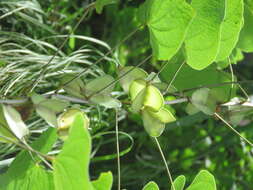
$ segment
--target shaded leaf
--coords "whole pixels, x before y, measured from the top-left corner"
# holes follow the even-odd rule
[[[117,3],[119,1],[117,0],[96,0],[95,4],[96,12],[100,14],[101,14],[104,7],[105,6],[111,4]]]
[[[91,100],[90,98],[91,102],[92,102],[99,105],[103,106],[107,108],[117,108],[121,107],[121,102],[115,98],[112,97],[108,95],[99,94],[97,95],[92,96]]]

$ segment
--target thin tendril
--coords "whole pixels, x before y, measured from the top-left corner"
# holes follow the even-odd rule
[[[118,111],[119,110],[115,109],[115,118],[116,122],[115,123],[116,136],[116,140],[117,156],[117,160],[118,176],[118,190],[120,190],[121,184],[121,176],[120,161],[120,150],[119,141],[119,137],[118,122]]]
[[[169,179],[172,186],[172,190],[176,190],[174,185],[172,176],[170,171],[166,160],[160,145],[158,140],[155,136],[154,138],[155,140],[161,155],[165,166],[166,168]]]
[[[217,113],[214,113],[214,115],[218,118],[230,129],[237,135],[247,143],[251,146],[253,147],[252,141],[251,143],[248,139],[244,137],[235,129],[224,119]]]

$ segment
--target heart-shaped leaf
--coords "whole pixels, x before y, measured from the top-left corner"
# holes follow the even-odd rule
[[[169,60],[179,49],[184,41],[187,30],[194,15],[194,12],[191,6],[183,0],[148,0],[140,7],[139,14],[139,20],[148,26],[150,34],[150,42],[155,56],[160,60]]]
[[[98,179],[94,181],[92,181],[92,184],[94,188],[94,190],[110,190],[112,188],[113,180],[113,176],[111,172],[103,172],[105,173],[101,173]]]
[[[127,73],[121,80],[120,78],[120,83],[124,91],[128,93],[129,91],[129,89],[131,82],[137,79],[145,79],[148,75],[143,69],[139,68],[135,68],[132,66],[126,66],[128,67],[124,67],[119,70],[119,77],[125,75],[123,74]],[[130,71],[131,70],[133,71]]]
[[[186,182],[185,176],[181,175],[179,176],[175,179],[173,183],[175,188],[175,189],[172,188],[174,187],[171,187],[171,190],[183,190],[185,185],[185,180]]]
[[[144,186],[142,190],[159,190],[159,188],[157,184],[155,182],[151,181],[149,183]]]

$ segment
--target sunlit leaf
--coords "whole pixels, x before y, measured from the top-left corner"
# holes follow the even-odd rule
[[[142,118],[144,127],[147,133],[152,137],[159,137],[162,133],[165,127],[165,124],[160,121],[152,116],[150,113],[147,109],[144,109],[142,112]]]
[[[139,68],[135,68],[132,66],[126,66],[128,67],[124,67],[119,70],[119,77],[124,75],[126,73],[127,73],[121,80],[120,79],[120,83],[125,92],[129,93],[129,89],[131,82],[137,79],[145,79],[148,75],[143,69]],[[129,71],[131,70],[133,70],[130,72]],[[130,73],[128,73],[126,72],[128,72]]]
[[[175,179],[173,183],[175,188],[175,190],[183,190],[185,185],[185,180],[186,182],[185,176],[181,175],[179,176]],[[172,190],[174,190],[172,186],[171,189]]]
[[[203,170],[199,172],[191,184],[186,190],[204,190],[202,189],[209,190],[216,190],[216,186],[215,179],[212,174],[205,170]]]
[[[188,27],[194,15],[194,12],[190,5],[183,0],[148,0],[140,7],[139,14],[139,20],[148,26],[150,34],[150,42],[155,56],[160,60],[167,60],[171,58],[178,51],[182,44],[185,38]]]
[[[159,188],[157,184],[155,182],[151,181],[149,183],[144,186],[142,190],[159,190]]]
[[[8,105],[4,105],[2,106],[4,115],[6,122],[7,123],[10,130],[14,133],[16,137],[22,140],[24,136],[28,135],[29,133],[29,131],[27,127],[24,122],[23,122],[21,117],[19,113],[12,107]]]
[[[101,173],[98,179],[93,181],[92,180],[92,184],[94,188],[94,190],[110,190],[112,188],[113,182],[113,176],[111,172],[103,172],[105,173]]]
[[[77,115],[70,130],[68,139],[66,140],[62,149],[60,153],[53,162],[54,171],[53,172],[54,178],[55,190],[60,190],[81,189],[92,189],[92,185],[89,178],[89,164],[91,148],[91,139],[87,127],[83,127],[85,122],[82,114],[77,114]]]
[[[220,43],[220,38],[221,24],[224,16],[224,12],[225,0],[192,0],[191,5],[196,11],[196,15],[193,20],[188,30],[185,45],[187,57],[187,63],[193,68],[197,70],[201,70],[205,68],[213,62],[214,62],[218,52]]]
[[[221,25],[221,38],[219,52],[216,58],[216,60],[223,60],[227,58],[231,53],[237,42],[238,41],[240,32],[243,25],[243,11],[244,7],[243,0],[226,0],[225,3],[225,16],[223,21]]]

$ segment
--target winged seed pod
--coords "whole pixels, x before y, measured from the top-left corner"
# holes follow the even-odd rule
[[[58,126],[57,131],[59,136],[62,140],[66,140],[68,138],[69,130],[73,123],[76,115],[80,113],[84,116],[84,127],[87,128],[89,127],[89,120],[86,114],[82,111],[80,109],[72,108],[73,109],[69,109],[60,115],[57,120]]]

